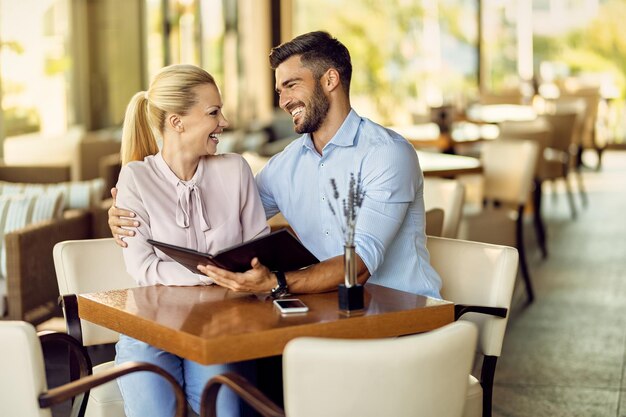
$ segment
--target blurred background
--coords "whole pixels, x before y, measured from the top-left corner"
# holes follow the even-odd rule
[[[239,133],[224,141],[222,150],[274,152],[261,146],[292,134],[289,124],[279,129],[273,74],[266,59],[270,48],[299,34],[318,29],[328,30],[349,47],[355,68],[352,86],[353,105],[360,114],[383,124],[398,126],[432,120],[437,109],[449,109],[462,116],[467,106],[497,95],[498,101],[537,105],[537,100],[552,100],[580,89],[596,89],[599,95],[594,146],[622,146],[626,141],[624,108],[626,53],[625,1],[615,0],[314,0],[0,0],[0,148],[7,163],[62,162],[73,138],[79,138],[84,132],[120,129],[125,107],[133,93],[146,89],[153,74],[165,64],[192,63],[204,67],[216,77],[221,87],[232,132]],[[29,145],[30,159],[23,155],[24,148],[14,141],[34,140],[57,141],[40,155]]]

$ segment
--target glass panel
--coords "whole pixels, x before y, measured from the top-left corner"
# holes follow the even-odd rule
[[[71,110],[71,97],[69,90],[71,63],[69,52],[69,16],[67,0],[24,0],[18,1],[0,0],[0,69],[4,133],[7,137],[40,131],[43,136],[57,135],[66,132],[69,124],[74,122]]]
[[[224,82],[224,50],[225,28],[223,4],[223,0],[168,0],[165,11],[163,0],[146,0],[148,28],[147,35],[148,77],[150,81],[158,70],[166,65],[177,63],[189,63],[202,66],[215,77],[218,85],[222,86]],[[166,27],[169,32],[164,34]]]
[[[198,65],[202,65],[201,30],[200,9],[206,1],[198,0],[168,0],[164,2],[160,0],[146,0],[147,32],[147,54],[148,80],[152,78],[159,69],[166,65],[184,63]]]
[[[199,29],[198,6],[196,0],[169,0],[169,15],[170,31],[169,35],[171,59],[171,63],[181,63],[199,65],[200,61]]]
[[[538,75],[539,91],[545,100],[563,103],[576,97],[581,98],[588,104],[592,102],[593,110],[586,113],[585,117],[589,118],[588,135],[582,139],[583,145],[602,147],[609,143],[626,144],[626,129],[624,99],[626,92],[626,76],[624,70],[626,66],[626,28],[622,19],[626,12],[626,3],[622,0],[591,1],[577,0],[568,0],[559,2],[551,2],[548,7],[534,8],[534,55],[535,65],[539,68]]]
[[[320,29],[329,31],[347,46],[351,54],[354,68],[351,92],[353,106],[363,115],[383,123],[400,124],[412,123],[415,119],[429,115],[428,107],[437,107],[443,104],[457,104],[476,94],[476,65],[477,9],[475,0],[424,0],[420,2],[403,0],[390,0],[383,2],[364,0],[318,0],[314,2],[303,0],[293,0],[293,32],[297,34]]]
[[[161,0],[146,0],[146,14],[147,24],[146,45],[148,80],[151,80],[161,67],[167,64],[166,56],[166,52],[164,44],[164,16]]]
[[[513,91],[519,92],[520,81],[518,73],[518,47],[516,34],[518,17],[516,0],[483,0],[482,7],[482,56],[481,60],[483,79],[483,87],[486,91],[499,94],[507,94]]]
[[[202,31],[202,66],[210,73],[214,76],[218,85],[222,86],[224,82],[224,41],[225,33],[224,14],[222,4],[222,0],[201,0],[201,6],[200,15]]]

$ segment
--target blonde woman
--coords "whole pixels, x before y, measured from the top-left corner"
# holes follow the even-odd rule
[[[117,185],[117,204],[133,211],[138,222],[134,236],[125,238],[124,257],[128,271],[140,285],[167,285],[192,286],[212,284],[212,280],[200,272],[194,273],[154,249],[146,240],[153,239],[205,252],[213,252],[267,233],[269,229],[253,176],[245,160],[237,154],[216,155],[219,136],[228,125],[222,111],[221,96],[212,76],[202,69],[191,65],[174,65],[163,68],[155,77],[147,91],[137,93],[128,104],[123,128],[122,151],[122,168]],[[231,370],[254,377],[250,363],[204,366],[182,358],[122,334],[116,348],[116,362],[141,361],[155,363],[170,372],[184,388],[191,408],[199,414],[199,398],[206,381],[215,374]],[[171,390],[161,378],[141,373],[118,379],[128,417],[149,416],[170,416],[174,414],[175,400]],[[219,416],[240,416],[241,404],[234,393],[222,390],[218,402]],[[157,145],[157,135],[162,138],[162,150]]]

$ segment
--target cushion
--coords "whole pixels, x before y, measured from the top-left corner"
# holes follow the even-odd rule
[[[463,417],[482,417],[483,401],[483,391],[479,381],[472,375],[469,375],[468,388],[467,393],[466,400],[463,413]]]
[[[84,181],[77,181],[49,184],[21,183],[6,182],[0,181],[0,195],[30,194],[41,194],[50,191],[62,193],[64,205],[62,209],[85,209],[97,205],[102,199],[104,192],[104,180],[100,178]]]
[[[32,218],[33,210],[37,196],[33,195],[19,194],[14,195],[0,196],[0,200],[7,200],[6,214],[4,219],[3,226],[0,230],[0,275],[6,278],[6,249],[4,245],[4,236],[5,234],[24,227],[29,224]]]
[[[6,282],[5,278],[7,273],[6,268],[6,249],[4,245],[4,235],[31,224],[56,218],[59,218],[62,214],[64,195],[59,191],[49,190],[39,194],[16,194],[0,195],[0,318],[4,313],[4,297],[6,294]]]
[[[90,391],[87,406],[86,415],[93,417],[125,417],[124,408],[124,403],[116,379],[109,382],[94,388]],[[114,362],[112,361],[98,365],[93,368],[93,375],[110,370],[114,366]]]

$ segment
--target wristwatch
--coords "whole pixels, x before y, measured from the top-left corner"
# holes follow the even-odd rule
[[[277,282],[277,286],[271,290],[271,294],[272,298],[281,298],[285,296],[289,295],[289,289],[284,272],[280,271],[271,271],[276,276]]]

